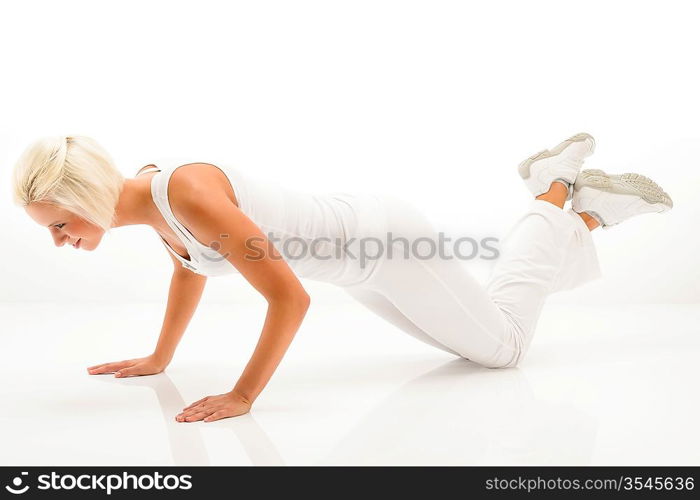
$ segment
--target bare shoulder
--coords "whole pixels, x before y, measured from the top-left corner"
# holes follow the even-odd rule
[[[210,163],[189,163],[175,169],[171,176],[168,188],[168,196],[173,207],[178,202],[188,203],[225,201],[227,199],[238,207],[238,202],[232,189],[230,180],[220,168]]]

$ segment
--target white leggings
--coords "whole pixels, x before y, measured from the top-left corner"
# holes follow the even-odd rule
[[[500,253],[486,287],[477,282],[468,271],[461,260],[436,257],[426,260],[412,252],[404,259],[405,244],[394,242],[394,255],[388,259],[386,251],[374,272],[366,281],[342,288],[362,304],[392,324],[427,344],[491,368],[517,366],[529,348],[540,312],[548,293],[573,288],[600,276],[597,256],[590,232],[581,218],[571,210],[565,211],[548,202],[534,199],[528,212],[522,216],[501,243]],[[437,233],[430,221],[412,204],[399,198],[382,196],[387,218],[386,229],[396,238],[402,236],[408,239],[427,236],[437,242]]]

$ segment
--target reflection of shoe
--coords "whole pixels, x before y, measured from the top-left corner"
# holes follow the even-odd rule
[[[524,179],[525,183],[532,193],[536,196],[546,193],[554,181],[560,181],[569,188],[567,200],[572,198],[573,192],[572,186],[583,164],[584,158],[592,154],[595,149],[595,139],[588,133],[579,133],[562,142],[550,150],[545,149],[521,162],[518,168],[520,176]]]
[[[636,173],[626,173],[619,175],[609,175],[600,170],[582,170],[574,183],[574,194],[572,204],[573,210],[578,213],[585,212],[598,221],[603,228],[615,225],[633,216],[645,213],[662,212],[669,210],[673,207],[673,203],[669,195],[651,179]]]

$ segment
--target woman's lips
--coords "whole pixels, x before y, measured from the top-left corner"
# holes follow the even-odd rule
[[[74,246],[75,246],[76,249],[80,248],[81,240],[81,238],[79,238],[79,239]]]

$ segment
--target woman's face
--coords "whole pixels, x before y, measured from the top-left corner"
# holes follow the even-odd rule
[[[94,250],[99,244],[104,232],[101,228],[70,212],[55,205],[39,202],[34,202],[25,207],[26,212],[36,222],[49,230],[56,246],[62,246],[66,243],[83,250]]]

